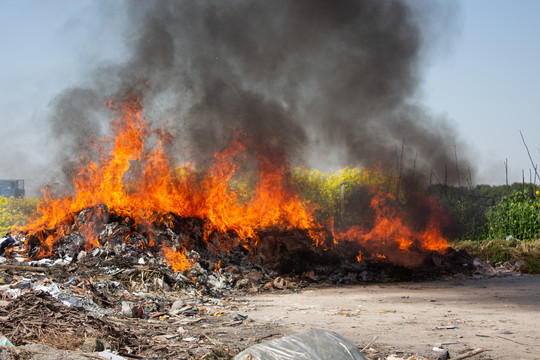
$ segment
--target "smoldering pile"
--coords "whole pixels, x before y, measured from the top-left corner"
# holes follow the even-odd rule
[[[450,248],[446,253],[424,252],[424,259],[421,265],[411,268],[393,264],[387,260],[368,253],[360,264],[356,257],[360,248],[357,243],[349,242],[335,246],[331,233],[327,232],[326,243],[316,245],[307,230],[275,227],[257,229],[258,243],[253,249],[246,249],[232,230],[222,235],[214,231],[205,241],[204,234],[205,228],[203,220],[196,218],[185,218],[171,213],[163,215],[162,221],[142,227],[129,218],[109,211],[105,205],[98,205],[67,217],[59,226],[71,231],[55,229],[28,235],[21,233],[15,237],[22,241],[20,248],[10,249],[9,262],[14,263],[23,260],[16,250],[29,259],[28,265],[42,267],[55,265],[64,276],[90,276],[113,275],[129,288],[135,277],[139,280],[131,291],[136,291],[137,286],[154,290],[162,289],[221,296],[235,290],[254,291],[302,287],[312,282],[341,283],[358,283],[429,279],[457,273],[470,274],[474,269],[472,257],[464,252],[456,252]],[[164,248],[177,249],[181,244],[189,263],[188,270],[174,272],[174,259],[167,259],[164,255]],[[100,245],[89,249],[83,234],[89,226],[96,234]],[[47,233],[58,234],[50,248],[47,241],[41,242],[38,237],[47,237]]]

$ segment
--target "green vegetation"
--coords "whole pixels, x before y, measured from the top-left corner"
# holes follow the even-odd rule
[[[439,198],[453,218],[457,226],[457,230],[454,235],[454,240],[469,240],[504,239],[509,235],[522,240],[533,240],[540,231],[540,198],[537,186],[529,184],[515,183],[507,187],[503,185],[498,186],[480,185],[472,188],[435,186],[431,187],[431,193]]]
[[[38,199],[36,198],[22,198],[8,197],[10,198],[0,197],[0,236],[2,236],[11,230],[15,225],[25,225],[31,215],[36,214]]]
[[[496,205],[490,208],[487,213],[488,221],[488,238],[494,239],[499,238],[504,238],[507,236],[512,236],[519,239],[529,241],[534,239],[540,237],[540,197],[538,197],[539,190],[533,193],[529,189],[525,190],[514,191],[512,195],[505,199],[503,199]]]

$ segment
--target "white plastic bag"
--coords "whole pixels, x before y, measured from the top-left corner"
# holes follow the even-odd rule
[[[246,349],[237,355],[233,360],[330,360],[369,360],[361,354],[355,344],[335,332],[324,330],[312,330],[307,332],[296,334],[254,345]]]

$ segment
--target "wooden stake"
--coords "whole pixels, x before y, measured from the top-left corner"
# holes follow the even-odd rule
[[[471,357],[486,351],[486,350],[482,348],[478,348],[460,355],[452,358],[452,360],[460,360]]]
[[[375,336],[372,340],[361,349],[360,352],[362,352],[369,348],[378,338],[378,336]]]
[[[458,180],[458,187],[459,191],[460,199],[462,198],[461,184],[459,172],[458,162],[456,145],[454,143],[455,161],[456,169],[456,173]]]
[[[536,170],[534,162],[530,153],[528,147],[526,143],[523,135],[520,129],[520,133],[523,143],[525,147],[530,160],[533,167],[534,169],[535,167],[535,172],[536,176],[538,176],[538,172]]]
[[[508,159],[505,159],[505,165],[506,181],[506,190],[507,202],[509,198],[509,194],[508,177]]]

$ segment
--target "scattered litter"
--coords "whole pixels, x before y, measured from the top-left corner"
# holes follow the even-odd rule
[[[456,325],[449,325],[447,326],[440,326],[435,328],[439,330],[444,329],[456,329],[459,327]]]
[[[523,260],[518,260],[513,263],[509,262],[505,262],[498,266],[494,267],[486,261],[475,259],[473,263],[475,267],[475,274],[485,276],[503,276],[514,275],[519,274],[525,270],[526,264]]]
[[[2,237],[0,247],[10,245],[5,257],[1,257],[0,322],[0,345],[21,347],[32,341],[67,349],[82,349],[106,359],[181,358],[198,358],[222,346],[227,347],[225,352],[232,355],[253,344],[272,337],[282,335],[282,331],[248,319],[248,313],[256,307],[233,298],[239,293],[282,290],[297,291],[313,281],[344,282],[401,279],[397,274],[394,278],[386,263],[381,272],[378,263],[357,265],[359,272],[350,276],[339,271],[327,275],[325,270],[298,271],[295,277],[265,266],[280,266],[282,262],[258,264],[248,263],[247,252],[229,249],[218,269],[211,239],[206,244],[202,236],[203,224],[200,220],[171,216],[161,225],[150,224],[151,235],[137,233],[132,219],[118,217],[101,204],[74,215],[77,222],[67,224],[72,230],[84,226],[90,228],[90,215],[102,206],[105,214],[96,217],[99,247],[83,250],[83,235],[75,231],[60,238],[51,249],[36,239],[15,235],[14,242]],[[296,338],[310,348],[309,352],[334,351],[329,358],[336,360],[343,359],[336,348],[342,349],[349,341],[334,333],[320,331],[309,336],[298,334]],[[156,244],[172,245],[189,241],[195,249],[186,252],[186,257],[193,262],[192,270],[174,272],[162,257],[162,246],[148,246],[149,235],[155,236]],[[261,238],[289,239],[294,242],[311,240],[302,232],[267,229],[260,233]],[[296,305],[285,310],[309,313],[320,311],[321,305]],[[452,267],[461,270],[458,253],[445,259]],[[358,316],[361,309],[339,309],[338,315]],[[354,359],[363,359],[363,350],[375,352],[371,347],[375,337]],[[215,245],[223,245],[226,234],[215,234]],[[38,251],[50,251],[50,258],[39,259]],[[500,265],[507,271],[517,263]],[[379,310],[375,313],[396,313],[396,310]],[[452,329],[458,326],[452,325],[436,329]],[[231,333],[236,336],[234,345],[223,345],[233,343]],[[464,259],[463,264],[472,264],[472,260]],[[280,346],[288,344],[286,339]]]

